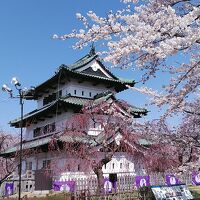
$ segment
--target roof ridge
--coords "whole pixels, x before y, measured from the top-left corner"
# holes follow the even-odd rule
[[[89,63],[90,62],[96,57],[98,57],[98,55],[96,54],[91,54],[89,53],[87,54],[73,63],[73,64],[68,65],[68,69],[69,68],[72,70],[74,70]]]

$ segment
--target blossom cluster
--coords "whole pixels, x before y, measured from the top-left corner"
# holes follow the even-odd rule
[[[114,67],[130,67],[143,72],[142,81],[146,81],[155,75],[158,70],[167,71],[172,78],[168,85],[164,87],[164,92],[158,96],[154,95],[154,102],[159,105],[170,104],[169,110],[178,110],[185,105],[185,99],[191,94],[198,93],[200,81],[199,60],[200,26],[200,7],[196,1],[188,0],[152,0],[148,1],[126,0],[121,1],[125,4],[125,8],[114,12],[110,11],[106,17],[97,16],[95,12],[89,11],[86,18],[79,13],[76,14],[77,19],[83,22],[84,28],[79,30],[72,31],[72,33],[61,36],[54,35],[54,38],[59,38],[63,40],[71,38],[75,38],[79,41],[75,44],[75,48],[82,48],[92,42],[103,41],[106,47],[105,56],[104,60],[111,62]],[[179,60],[181,63],[170,66],[166,64],[169,59],[175,61]]]

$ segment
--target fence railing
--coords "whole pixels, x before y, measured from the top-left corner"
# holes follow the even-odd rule
[[[136,175],[130,174],[132,175],[128,175],[127,173],[125,174],[119,174],[117,177],[117,181],[115,191],[121,192],[128,191],[132,191],[136,189],[137,189],[136,184],[136,180],[135,182]],[[75,192],[76,191],[88,190],[92,192],[97,190],[97,181],[96,177],[92,176],[93,177],[85,178],[69,178],[64,180],[67,181],[74,181],[76,186],[75,188]],[[151,174],[150,177],[150,184],[153,185],[165,185],[166,183],[166,182],[165,178],[166,174],[156,173],[158,174]],[[192,178],[191,174],[184,174],[180,176],[176,176],[180,181],[180,182],[185,184],[187,185],[192,184]]]
[[[88,191],[85,193],[95,196],[97,189],[97,184],[98,186],[97,180],[95,176],[88,176],[88,178],[78,178],[78,175],[75,179],[75,177],[71,178],[70,176],[64,180],[62,181],[73,181],[75,182],[75,186],[73,190],[74,194],[79,194],[84,191]],[[127,193],[131,191],[136,191],[136,184],[135,180],[136,176],[131,173],[130,174],[126,173],[120,173],[122,174],[117,174],[117,182],[111,194],[115,193],[122,194]],[[160,174],[156,173],[158,174],[152,174],[150,175],[150,179],[151,185],[165,185],[165,175],[167,174]],[[22,180],[22,190],[23,192],[27,192],[34,193],[35,187],[35,181],[34,179],[30,179],[28,180]],[[177,177],[181,182],[186,184],[187,185],[192,184],[192,179],[191,174],[187,173]],[[9,180],[9,182],[13,182],[14,184],[14,193],[18,192],[17,187],[18,189],[18,180]],[[32,178],[32,173],[28,172],[27,175]],[[53,177],[53,180],[59,180],[59,177]],[[1,185],[5,190],[5,183]],[[105,192],[106,191],[110,188],[105,188]],[[3,193],[3,189],[1,190]]]

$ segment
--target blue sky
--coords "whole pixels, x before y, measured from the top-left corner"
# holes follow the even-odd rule
[[[73,40],[63,41],[53,40],[52,35],[56,33],[57,35],[68,33],[74,28],[78,28],[82,25],[76,19],[75,15],[78,11],[83,14],[90,10],[96,11],[98,15],[104,15],[111,9],[116,10],[123,5],[117,0],[16,0],[1,0],[0,3],[0,86],[5,83],[10,84],[10,80],[14,76],[18,77],[24,87],[34,86],[44,81],[54,74],[54,70],[62,64],[71,64],[84,55],[89,51],[89,47],[82,50],[73,50],[72,48]],[[20,109],[18,99],[10,99],[7,94],[0,92],[0,108],[1,112],[0,117],[0,129],[11,132],[19,131],[13,128],[9,128],[8,121],[17,117],[20,116]],[[134,105],[143,107],[147,101],[145,96],[129,90],[118,95],[119,98],[126,100]],[[114,70],[113,72],[117,75],[124,78],[139,80],[140,77],[133,71]],[[152,111],[148,115],[147,119],[157,118],[159,114],[157,110],[150,107],[146,108]],[[25,112],[28,112],[35,108],[35,103],[26,101],[24,105]],[[163,81],[163,77],[159,77],[161,78],[155,82],[151,82],[150,84],[160,86]]]

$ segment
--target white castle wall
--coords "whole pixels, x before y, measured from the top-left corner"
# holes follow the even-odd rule
[[[93,175],[93,171],[89,168],[81,165],[84,165],[85,161],[65,154],[59,153],[60,154],[56,153],[48,152],[46,153],[40,153],[35,156],[30,157],[25,160],[27,161],[23,161],[22,167],[22,171],[25,172],[26,170],[26,162],[32,162],[32,170],[37,170],[42,169],[43,165],[43,161],[47,160],[51,160],[52,169],[58,174],[62,174],[59,179],[66,179],[72,176],[77,176],[80,178],[92,173]],[[136,174],[141,173],[141,168],[139,172],[135,169],[139,168],[135,166],[134,159],[129,156],[125,153],[115,153],[115,154],[110,162],[106,164],[107,165],[102,168],[104,174],[117,173],[131,173],[135,175]],[[67,168],[69,164],[70,168]]]
[[[92,83],[85,81],[81,83],[80,83],[76,80],[71,80],[70,82],[66,82],[66,84],[64,85],[59,85],[59,88],[55,89],[56,90],[50,89],[48,94],[45,94],[37,100],[37,107],[38,109],[43,107],[43,100],[45,96],[46,98],[50,94],[57,91],[62,90],[62,96],[66,96],[66,95],[70,94],[73,96],[81,97],[86,98],[92,98],[97,94],[104,92],[108,90],[105,86],[104,84],[99,84],[95,86]],[[109,88],[109,90],[115,92],[113,88]]]
[[[66,96],[68,94],[72,94],[70,95],[85,98],[92,98],[97,94],[107,91],[107,88],[102,84],[98,84],[97,86],[93,86],[92,83],[84,81],[85,82],[79,83],[78,84],[77,80],[71,80],[70,82],[66,82],[66,84],[64,85],[59,85],[59,88],[55,89],[49,89],[49,93],[44,94],[42,97],[37,100],[37,108],[39,109],[43,107],[43,99],[48,96],[54,92],[56,92],[62,90],[62,96]],[[45,119],[45,121],[40,121],[39,120],[37,124],[32,123],[27,127],[25,136],[25,140],[29,140],[33,139],[33,131],[35,128],[44,126],[47,124],[51,123],[56,122],[56,128],[58,131],[63,129],[65,126],[65,122],[73,113],[73,111],[69,109],[69,111],[60,115],[56,115],[52,118],[48,119]],[[91,130],[87,133],[90,135],[98,135],[99,133],[98,128],[96,129],[91,128]],[[114,88],[110,88],[108,89],[114,92]]]
[[[26,133],[24,139],[28,141],[28,140],[32,140],[33,138],[33,130],[38,127],[42,127],[46,125],[47,124],[49,124],[55,122],[56,124],[56,132],[59,131],[63,131],[66,126],[66,120],[70,118],[72,116],[73,112],[73,111],[69,109],[68,112],[63,113],[59,115],[54,115],[54,117],[52,118],[48,118],[44,120],[46,121],[38,121],[37,124],[32,123],[31,125],[26,128]],[[50,134],[52,134],[51,132]]]

